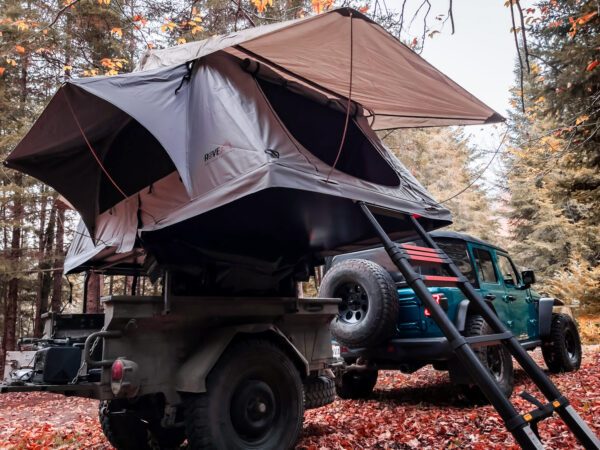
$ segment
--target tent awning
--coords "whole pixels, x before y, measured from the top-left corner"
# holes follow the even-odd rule
[[[223,50],[242,58],[249,57],[271,66],[287,79],[304,80],[340,97],[347,97],[349,92],[350,68],[352,64],[352,99],[371,113],[371,127],[376,130],[398,128],[481,124],[499,122],[505,119],[439,71],[381,27],[363,14],[350,8],[341,8],[319,15],[245,30],[167,49],[150,51],[141,60],[139,71],[180,64]]]

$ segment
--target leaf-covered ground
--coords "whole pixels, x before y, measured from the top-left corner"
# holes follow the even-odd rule
[[[387,370],[380,375],[373,398],[362,401],[337,400],[329,406],[307,412],[303,434],[297,448],[307,450],[352,448],[435,449],[464,448],[469,449],[493,449],[518,448],[510,434],[505,431],[502,421],[491,407],[472,408],[467,406],[449,382],[447,375],[427,367],[409,376]],[[0,449],[82,448],[111,449],[102,434],[97,417],[97,401],[67,397],[45,393],[17,393],[0,395]],[[600,347],[586,347],[583,364],[580,372],[550,376],[597,434],[600,434]],[[558,419],[552,418],[540,425],[540,432],[548,448],[578,448],[573,438]],[[519,368],[516,373],[517,388],[512,399],[523,412],[532,408],[517,395],[525,389],[532,394],[536,392]],[[536,360],[541,363],[540,353],[535,351]]]

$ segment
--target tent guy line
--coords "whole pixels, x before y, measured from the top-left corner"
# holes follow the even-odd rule
[[[346,115],[344,128],[339,148],[334,162],[329,170],[326,180],[326,182],[329,182],[330,177],[338,162],[340,157],[347,133],[348,125],[350,114],[352,98],[353,65],[353,29],[352,22],[353,17],[351,12],[349,15],[350,33],[350,48],[349,71],[349,90],[347,100]]]

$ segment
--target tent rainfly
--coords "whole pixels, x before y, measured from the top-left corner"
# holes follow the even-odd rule
[[[418,215],[429,230],[451,223],[451,215],[439,205],[383,144],[374,131],[391,128],[491,123],[503,119],[358,11],[344,8],[309,18],[274,24],[145,54],[136,72],[117,76],[77,79],[62,86],[24,139],[9,156],[5,164],[33,176],[55,188],[81,215],[82,221],[65,263],[66,272],[91,268],[119,274],[155,262],[160,266],[196,272],[203,267],[234,266],[269,277],[282,277],[321,260],[323,256],[373,243],[374,235],[354,202],[363,201],[382,211]],[[393,236],[401,237],[409,231],[405,221],[387,218],[382,221]]]

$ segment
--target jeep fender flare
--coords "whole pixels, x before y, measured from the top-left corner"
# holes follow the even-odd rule
[[[555,306],[562,306],[565,304],[563,302],[557,299],[548,297],[543,297],[538,300],[538,317],[539,335],[542,340],[549,338],[551,333],[552,315],[554,305]]]
[[[458,304],[455,320],[455,325],[459,332],[464,332],[468,314],[474,310],[474,307],[470,307],[470,300],[464,299]],[[484,300],[487,305],[492,309],[493,313],[497,315],[497,313],[493,305],[490,301]]]
[[[272,324],[248,324],[236,326],[226,327],[217,329],[204,339],[201,347],[191,354],[177,371],[176,376],[175,388],[178,392],[195,393],[206,393],[206,380],[210,372],[228,347],[238,335],[260,335],[280,344],[288,354],[299,370],[302,379],[309,374],[309,365],[307,360],[281,331]]]

